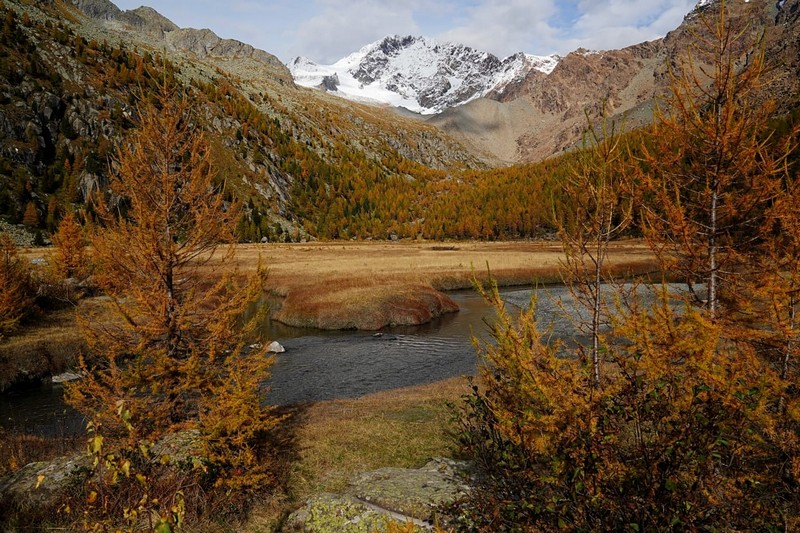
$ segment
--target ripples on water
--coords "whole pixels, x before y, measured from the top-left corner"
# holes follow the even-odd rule
[[[458,313],[446,315],[428,324],[415,327],[387,328],[376,334],[367,332],[345,332],[315,333],[292,338],[275,337],[285,346],[286,352],[279,355],[272,369],[268,399],[271,403],[281,404],[354,397],[382,390],[434,382],[454,376],[475,374],[477,359],[471,341],[472,333],[479,334],[486,329],[483,319],[491,314],[489,308],[475,292],[464,291],[450,294],[461,309]]]
[[[272,405],[355,397],[383,390],[433,382],[459,375],[474,375],[477,365],[477,356],[471,340],[474,335],[487,339],[488,331],[485,321],[491,319],[493,312],[478,294],[472,291],[459,291],[449,294],[461,309],[423,326],[384,329],[378,335],[367,332],[328,332],[290,328],[277,324],[268,324],[264,331],[264,338],[278,340],[287,350],[277,356],[269,383],[268,400]],[[17,427],[35,433],[66,434],[82,431],[83,420],[62,402],[63,388],[48,384],[41,387],[0,396],[0,425]],[[553,286],[538,291],[537,317],[552,336],[566,339],[574,337],[574,323],[563,318],[563,310],[574,309],[567,291],[563,286]],[[504,301],[511,306],[525,308],[531,303],[531,290],[501,290]]]

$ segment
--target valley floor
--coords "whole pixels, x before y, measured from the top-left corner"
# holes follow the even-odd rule
[[[238,245],[234,263],[210,265],[247,273],[256,269],[260,261],[269,270],[268,285],[282,311],[296,305],[295,312],[320,312],[320,306],[308,305],[308,300],[327,295],[324,305],[341,310],[345,314],[372,313],[375,306],[395,305],[421,291],[443,291],[470,287],[473,277],[486,278],[488,269],[501,286],[560,282],[559,268],[564,256],[559,242],[320,242],[300,244]],[[282,439],[281,497],[257,505],[241,531],[258,532],[275,531],[290,513],[314,494],[340,491],[356,473],[383,467],[419,468],[434,456],[452,456],[455,451],[453,432],[457,431],[452,408],[470,389],[466,378],[453,378],[443,382],[378,393],[355,399],[337,400],[290,407]],[[634,240],[614,242],[609,265],[618,274],[644,273],[655,269],[655,260],[644,242]],[[29,259],[48,258],[50,249],[26,249],[21,254]],[[36,326],[37,344],[46,343],[46,326]],[[67,310],[53,325],[63,337]],[[210,525],[209,531],[226,531],[218,525]]]
[[[276,319],[291,325],[331,329],[357,329],[374,330],[389,325],[407,325],[423,323],[440,314],[451,311],[447,297],[439,292],[472,287],[473,278],[487,280],[489,271],[500,286],[531,285],[561,282],[560,269],[564,256],[560,243],[548,241],[484,242],[379,242],[331,242],[300,244],[243,245],[237,248],[236,260],[241,271],[257,268],[260,259],[269,270],[268,286],[272,292],[282,298],[274,312]],[[649,272],[655,269],[655,257],[641,240],[626,240],[613,243],[608,264],[611,271],[622,276]]]
[[[446,290],[469,287],[473,273],[483,278],[488,266],[500,285],[530,284],[538,279],[545,282],[560,281],[558,270],[564,257],[561,244],[553,241],[452,242],[402,241],[393,243],[377,242],[320,242],[301,244],[281,244],[241,245],[237,247],[237,257],[240,267],[247,269],[256,267],[259,255],[270,272],[269,285],[279,292],[311,284],[335,287],[332,283],[348,280],[352,285],[372,285],[386,283],[424,283],[440,290]],[[654,268],[654,258],[646,244],[639,240],[624,240],[612,243],[609,265],[619,271],[631,270],[638,271]]]
[[[478,242],[320,242],[297,244],[245,244],[236,246],[235,262],[228,264],[210,264],[219,272],[237,268],[243,274],[256,270],[260,262],[268,271],[267,289],[276,297],[272,313],[287,323],[329,329],[377,329],[391,323],[424,323],[437,314],[451,311],[445,291],[471,287],[473,278],[486,280],[488,271],[500,286],[520,286],[561,282],[559,270],[564,257],[560,242],[546,241]],[[77,350],[81,344],[71,309],[64,309],[29,326],[0,344],[0,390],[18,381],[18,377],[34,378],[64,371],[73,359],[64,350]],[[646,273],[655,270],[655,259],[645,243],[637,239],[613,242],[608,264],[613,271],[621,275]],[[20,251],[22,256],[33,261],[46,260],[53,251],[49,248],[29,248]],[[85,299],[80,306],[92,306],[91,299]],[[44,356],[55,352],[59,357]],[[36,362],[31,358],[37,352]]]

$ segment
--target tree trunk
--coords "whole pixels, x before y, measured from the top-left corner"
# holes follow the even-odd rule
[[[591,355],[593,379],[594,386],[600,388],[600,368],[599,345],[599,333],[601,313],[601,293],[602,271],[604,247],[606,236],[600,233],[597,243],[594,278],[594,293],[591,328],[592,334],[592,344]],[[605,222],[600,226],[605,230]],[[605,212],[601,216],[605,217]]]
[[[782,362],[780,377],[783,382],[787,380],[789,372],[789,364],[796,344],[794,333],[796,325],[796,312],[797,304],[795,296],[791,295],[789,303],[789,322],[788,326],[789,335],[786,341],[785,349]],[[783,414],[786,409],[786,399],[784,393],[779,397],[778,411]]]
[[[709,313],[712,318],[716,318],[717,310],[717,294],[718,290],[717,283],[718,272],[717,255],[717,243],[716,241],[717,227],[718,194],[717,190],[716,177],[714,182],[710,210],[710,222],[708,242],[708,255],[709,273],[707,283],[707,306]]]

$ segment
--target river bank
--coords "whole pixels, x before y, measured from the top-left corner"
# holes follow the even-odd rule
[[[269,269],[268,287],[279,298],[273,313],[274,318],[289,325],[322,329],[348,329],[377,330],[387,326],[423,324],[446,313],[457,311],[446,291],[471,288],[474,278],[484,281],[491,275],[501,287],[542,285],[562,282],[560,271],[564,255],[560,242],[545,241],[436,243],[432,242],[401,241],[397,242],[337,242],[292,244],[240,245],[237,250],[235,266],[244,272],[256,268],[260,256]],[[624,277],[651,272],[656,268],[655,259],[646,244],[639,240],[625,240],[612,243],[607,263],[609,274]]]
[[[66,371],[74,367],[78,354],[85,349],[85,343],[77,327],[74,307],[51,312],[36,323],[24,325],[14,336],[0,341],[0,394],[13,388],[29,386],[42,380]]]
[[[273,318],[293,326],[329,330],[344,329],[377,330],[394,325],[418,325],[459,310],[446,291],[471,287],[473,278],[487,280],[489,273],[503,287],[556,283],[561,281],[559,270],[564,256],[560,243],[548,241],[494,242],[453,242],[445,243],[401,241],[397,242],[326,242],[295,244],[238,244],[233,263],[209,265],[246,273],[256,269],[260,261],[268,270],[268,289],[274,297]],[[76,310],[69,308],[52,313],[21,329],[17,335],[0,342],[0,390],[41,380],[72,367],[83,344],[75,320]],[[610,271],[621,277],[654,270],[655,261],[647,246],[638,239],[612,243],[608,263]],[[51,248],[26,248],[19,255],[29,260],[48,259]],[[77,312],[92,305],[93,299],[81,300]]]

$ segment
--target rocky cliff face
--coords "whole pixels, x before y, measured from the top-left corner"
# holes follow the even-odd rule
[[[111,28],[124,30],[149,37],[164,43],[173,50],[193,54],[200,59],[211,57],[234,59],[250,58],[276,69],[279,76],[286,80],[291,79],[284,65],[273,55],[237,40],[221,38],[209,29],[180,28],[171,21],[150,7],[143,6],[133,10],[122,11],[108,0],[72,0],[73,5],[91,18],[108,23]]]
[[[112,18],[132,27],[141,32],[146,33],[161,40],[168,32],[173,32],[179,29],[174,23],[150,7],[143,6],[136,9],[119,13]]]
[[[199,58],[218,57],[232,59],[250,58],[285,72],[285,68],[279,59],[273,55],[249,45],[233,39],[222,39],[209,29],[194,29],[190,28],[182,29],[176,29],[165,34],[165,39],[168,45],[174,49],[193,53]]]
[[[72,4],[79,10],[93,18],[104,20],[113,20],[123,13],[118,7],[109,0],[72,0]]]
[[[784,37],[776,36],[771,47],[771,52],[775,57],[782,58],[785,62],[786,68],[781,79],[778,83],[779,87],[778,91],[784,101],[791,102],[791,95],[800,94],[800,31],[796,31],[800,26],[800,0],[788,0],[783,2],[776,18],[776,26],[786,29],[781,33]]]

